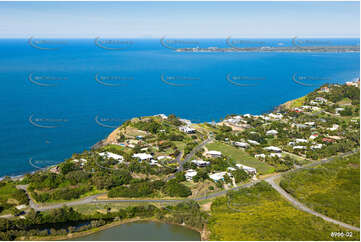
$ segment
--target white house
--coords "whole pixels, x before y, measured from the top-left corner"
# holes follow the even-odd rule
[[[316,96],[315,101],[322,103],[326,103],[327,101],[328,100],[322,97],[317,97]]]
[[[280,158],[283,156],[279,153],[270,153],[270,157],[276,157]]]
[[[321,144],[316,144],[309,147],[312,149],[321,149],[323,145]]]
[[[107,152],[102,152],[98,154],[104,158],[109,159],[113,159],[119,161],[120,163],[124,161],[124,157],[120,155],[109,152],[105,151]]]
[[[258,141],[250,140],[246,140],[251,144],[256,145],[260,145],[260,143],[256,142]]]
[[[266,135],[277,135],[278,133],[278,131],[276,130],[268,130],[266,133]]]
[[[28,206],[24,204],[23,204],[21,205],[16,206],[16,209],[21,210],[26,208]]]
[[[170,160],[173,158],[169,156],[158,156],[157,159],[160,160]]]
[[[319,135],[317,134],[313,134],[311,135],[310,135],[309,139],[313,140],[317,138]]]
[[[147,160],[151,160],[149,159],[153,158],[153,156],[149,154],[143,153],[139,153],[135,154],[131,157],[135,158],[139,158],[137,159],[141,161]]]
[[[304,124],[294,124],[294,126],[296,126],[298,128],[307,128],[308,126]]]
[[[248,148],[250,145],[248,143],[244,142],[234,142],[234,145],[238,147],[244,148]]]
[[[180,119],[178,120],[188,125],[191,125],[193,123],[189,120],[185,119]]]
[[[256,153],[255,158],[260,158],[265,159],[266,155],[265,157],[265,154],[257,154]]]
[[[178,128],[180,129],[179,130],[183,132],[189,134],[194,133],[197,131],[195,129],[188,126],[182,126]]]
[[[305,125],[312,126],[316,125],[315,124],[315,122],[305,122]]]
[[[168,117],[164,114],[159,114],[154,116],[157,116],[163,119],[167,119]]]
[[[247,173],[255,175],[253,174],[256,174],[256,169],[248,166],[246,166],[242,164],[236,164],[236,166],[240,169],[242,169],[246,171]]]
[[[204,167],[210,165],[210,162],[209,161],[199,160],[193,160],[190,162],[198,166],[199,167]]]
[[[335,124],[333,124],[332,128],[328,128],[328,130],[333,131],[337,130],[339,127],[339,125]]]
[[[227,174],[230,178],[231,176],[231,174],[227,172],[217,172],[219,173],[215,173],[208,176],[213,180],[217,182],[218,181],[220,181],[224,179],[224,176]]]
[[[330,91],[328,87],[326,85],[325,87],[321,87],[319,91],[320,92],[328,93]]]
[[[207,156],[214,157],[215,158],[223,156],[221,155],[223,154],[219,151],[212,150],[208,151],[206,153]]]
[[[344,111],[346,109],[344,108],[336,108],[335,111],[337,113],[341,112],[339,111]]]
[[[185,174],[186,180],[190,181],[191,179],[192,181],[193,177],[197,175],[197,171],[193,170],[194,169],[190,169],[186,171]]]
[[[275,114],[274,113],[270,113],[268,116],[274,119],[282,119],[283,117],[283,115],[279,113]]]
[[[158,161],[153,159],[150,160],[150,165],[158,165]]]
[[[263,148],[268,151],[269,151],[278,152],[276,153],[282,152],[282,149],[279,148],[274,146],[271,146]]]
[[[294,150],[299,149],[306,149],[306,147],[304,146],[294,146],[293,148]]]
[[[237,170],[233,167],[228,167],[227,170],[230,171],[235,171]]]
[[[298,138],[294,141],[297,143],[306,143],[309,141],[305,139],[300,139]]]

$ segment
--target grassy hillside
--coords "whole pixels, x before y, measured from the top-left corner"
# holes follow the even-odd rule
[[[342,231],[346,232],[345,230],[333,224],[327,222],[322,219],[296,209],[285,200],[267,183],[262,182],[252,187],[231,193],[226,197],[218,198],[213,203],[211,209],[211,216],[209,222],[209,227],[211,232],[210,239],[212,240],[247,241],[258,240],[262,241],[267,240],[297,240],[301,241],[314,240],[359,240],[359,233],[352,232],[352,237],[348,237],[336,238],[331,236],[332,232]]]
[[[258,173],[265,174],[270,173],[274,171],[273,167],[249,155],[249,154],[242,150],[230,145],[224,144],[219,142],[215,142],[207,145],[205,146],[210,150],[215,150],[223,152],[221,153],[228,156],[232,159],[238,163],[239,163],[252,167],[256,168]]]
[[[289,174],[282,179],[280,185],[288,192],[311,208],[321,213],[330,217],[356,226],[360,226],[360,162],[359,153],[346,158],[340,158],[327,164],[321,165],[315,168],[307,169],[303,169]]]

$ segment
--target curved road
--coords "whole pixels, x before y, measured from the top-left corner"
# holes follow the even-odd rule
[[[254,181],[236,187],[211,194],[204,196],[191,199],[180,199],[176,200],[166,199],[157,199],[143,200],[139,199],[117,200],[97,200],[98,197],[105,194],[99,194],[91,196],[75,201],[69,202],[59,203],[52,205],[41,206],[33,201],[29,194],[27,190],[27,185],[18,185],[17,188],[25,190],[30,199],[30,207],[37,211],[44,211],[52,209],[59,208],[65,206],[70,206],[86,204],[91,203],[119,203],[123,202],[132,203],[138,203],[142,202],[149,203],[167,203],[176,202],[174,203],[190,200],[200,201],[225,195],[228,191],[237,190],[244,188],[250,187],[254,185],[263,180],[267,182],[278,192],[296,207],[296,208],[321,218],[327,221],[341,226],[348,229],[356,231],[360,231],[360,228],[355,227],[351,225],[338,221],[316,212],[310,209],[298,201],[289,194],[278,185],[273,180],[280,177],[284,174],[300,169],[312,167],[325,163],[329,162],[335,159],[335,158],[348,156],[357,152],[358,151],[350,151],[339,155],[334,157],[326,158],[322,160],[309,164],[303,166],[297,167],[291,170]],[[182,165],[186,161],[192,157],[198,150],[206,144],[212,140],[209,138],[193,149],[192,152],[187,155],[185,159],[181,164]]]
[[[278,192],[292,204],[296,208],[305,212],[309,213],[313,215],[321,218],[325,220],[326,221],[333,223],[348,229],[355,231],[360,231],[360,228],[355,227],[351,225],[336,220],[314,211],[298,201],[283,189],[277,184],[273,181],[276,177],[271,177],[264,180],[267,182]]]
[[[183,164],[189,161],[194,155],[197,152],[208,143],[213,140],[210,137],[208,138],[198,145],[188,154],[186,156],[184,160],[180,160],[181,156],[182,154],[183,156],[183,152],[180,153],[175,160],[176,161],[178,162],[179,166],[179,167],[176,172],[182,172],[183,170]],[[175,176],[174,174],[166,178],[166,181],[168,181],[174,178]]]

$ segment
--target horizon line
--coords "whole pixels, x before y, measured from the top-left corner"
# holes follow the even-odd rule
[[[340,36],[315,37],[300,36],[284,37],[244,37],[228,36],[224,38],[218,37],[169,37],[165,36],[159,37],[109,37],[105,36],[83,37],[42,37],[30,36],[28,37],[0,37],[0,39],[27,39],[27,40],[31,38],[36,39],[91,39],[100,38],[107,39],[111,38],[118,39],[160,39],[164,38],[169,39],[226,39],[230,38],[237,39],[295,39],[293,38],[302,39],[306,38],[321,39],[331,38],[334,39],[360,39],[360,36],[355,37],[345,36],[340,37]]]

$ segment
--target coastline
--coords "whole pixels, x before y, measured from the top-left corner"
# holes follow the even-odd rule
[[[54,166],[56,166],[65,161],[67,158],[64,159],[64,160],[56,164],[50,165],[43,168],[25,172],[20,173],[17,175],[8,175],[0,176],[0,181],[8,177],[13,180],[16,181],[21,180],[28,174],[33,174],[41,170],[46,170]],[[272,108],[267,111],[262,112],[261,114],[266,114],[274,112],[280,112],[283,108],[288,106],[298,100],[306,96],[308,93],[304,94],[306,95],[300,96],[280,104],[276,105]],[[111,130],[108,135],[103,139],[101,139],[90,147],[90,150],[96,149],[101,147],[104,143],[105,141],[112,132],[119,128],[119,126]],[[213,122],[211,121],[203,121],[205,122],[195,123],[193,124],[199,124],[209,122]],[[352,82],[358,80],[357,76],[356,78],[355,78],[351,80]],[[345,84],[347,81],[338,83],[336,84]],[[246,114],[244,113],[237,113],[241,115]],[[256,115],[258,114],[250,113],[252,115]],[[322,85],[327,84],[326,82]],[[223,123],[221,122],[216,122],[219,123]],[[153,116],[156,115],[155,113]],[[131,120],[132,118],[128,119]],[[322,86],[321,84],[320,87]]]
[[[65,235],[61,235],[38,237],[24,237],[18,238],[18,240],[25,241],[30,241],[28,240],[37,241],[52,241],[65,240],[69,240],[82,237],[103,231],[117,226],[130,223],[141,222],[154,222],[173,225],[182,226],[197,232],[201,235],[200,236],[201,241],[205,241],[209,239],[209,231],[207,230],[207,226],[204,226],[203,230],[187,225],[168,222],[163,221],[155,218],[142,218],[138,217],[136,218],[126,219],[118,221],[112,222],[103,226],[91,229],[92,230],[83,231]]]

